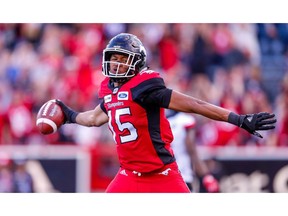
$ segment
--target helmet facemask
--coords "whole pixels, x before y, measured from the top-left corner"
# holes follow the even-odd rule
[[[144,69],[146,64],[146,51],[142,43],[135,35],[126,33],[120,33],[111,39],[103,51],[102,70],[103,75],[110,78],[111,81],[121,83],[125,82],[129,79],[136,75],[139,71]],[[127,56],[127,60],[128,61],[124,62],[120,59],[111,61],[111,56],[114,54],[118,54]],[[124,73],[123,68],[124,67],[128,68]],[[110,68],[112,64],[113,68]]]
[[[141,56],[140,54],[131,52],[127,50],[116,48],[105,48],[103,52],[102,71],[103,75],[112,78],[130,78],[134,76],[139,71],[139,67],[138,64],[141,60]],[[128,56],[127,57],[127,59],[126,63],[121,62],[113,61],[110,60],[111,56],[115,53]],[[125,66],[128,67],[126,72],[120,72],[119,74],[119,70],[121,66]],[[117,69],[114,73],[114,69],[112,72],[110,68],[111,63],[115,65],[117,65]]]

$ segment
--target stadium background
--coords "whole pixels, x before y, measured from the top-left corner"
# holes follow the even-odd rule
[[[37,112],[44,102],[53,98],[62,99],[70,106],[80,111],[94,108],[99,102],[97,96],[99,84],[103,78],[101,71],[102,51],[109,39],[117,33],[128,32],[135,34],[142,40],[148,52],[148,62],[152,69],[160,72],[169,86],[215,104],[220,105],[240,113],[251,113],[263,111],[274,112],[278,120],[275,130],[262,133],[264,139],[255,138],[240,129],[228,124],[216,122],[197,116],[197,142],[202,157],[206,159],[211,170],[219,179],[222,192],[288,192],[288,156],[287,152],[288,140],[288,81],[287,66],[288,24],[192,24],[186,23],[116,24],[13,24],[0,24],[0,168],[1,172],[0,185],[1,192],[13,192],[11,173],[21,167],[32,176],[34,192],[102,192],[118,169],[118,163],[112,139],[106,125],[99,128],[86,128],[75,125],[66,125],[53,135],[46,136],[40,135],[35,127],[35,119]],[[16,192],[25,192],[26,187],[22,189]]]

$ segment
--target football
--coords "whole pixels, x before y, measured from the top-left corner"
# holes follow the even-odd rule
[[[65,118],[61,108],[56,102],[55,100],[50,100],[44,104],[40,109],[38,112],[37,117],[36,124],[39,131],[40,132],[45,135],[54,133],[60,128],[63,123],[64,125],[64,120]]]

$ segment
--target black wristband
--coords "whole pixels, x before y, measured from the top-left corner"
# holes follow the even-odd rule
[[[79,113],[75,111],[69,107],[65,105],[64,106],[63,102],[61,106],[65,114],[66,118],[66,123],[76,123],[76,118]]]
[[[65,115],[65,124],[68,123],[66,124],[72,123],[76,123],[76,118],[79,113],[75,111],[69,107],[64,104],[61,100],[57,99],[56,98],[56,103],[60,106]]]
[[[72,113],[69,113],[69,117],[70,119],[69,118],[70,123],[76,123],[76,118],[79,113],[72,110],[69,111]]]
[[[228,117],[228,122],[235,125],[239,127],[240,125],[240,116],[237,114],[233,112],[230,112],[229,116]]]

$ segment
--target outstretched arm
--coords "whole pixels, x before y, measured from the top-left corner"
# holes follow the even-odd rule
[[[184,112],[193,113],[199,114],[211,119],[215,120],[228,122],[244,129],[250,133],[261,138],[263,137],[255,130],[265,130],[274,129],[276,121],[274,114],[266,113],[267,112],[260,113],[241,115],[232,112],[226,109],[209,103],[187,95],[181,93],[173,90],[168,108],[171,109]]]
[[[228,121],[228,117],[231,111],[228,110],[223,108],[209,103],[193,97],[187,95],[176,91],[172,91],[171,99],[170,101],[169,108],[175,110],[183,112],[194,113],[199,114],[211,119],[221,121]]]
[[[65,118],[66,122],[64,123],[76,123],[85,126],[90,127],[94,126],[98,127],[108,122],[108,117],[105,112],[104,113],[99,104],[94,110],[91,110],[78,113],[66,105],[60,100],[56,100],[56,102],[61,108],[65,115]]]
[[[92,110],[84,112],[78,114],[76,118],[76,123],[81,125],[90,127],[95,126],[100,126],[108,122],[108,117],[106,113],[102,111],[99,104],[94,110],[93,110]]]

